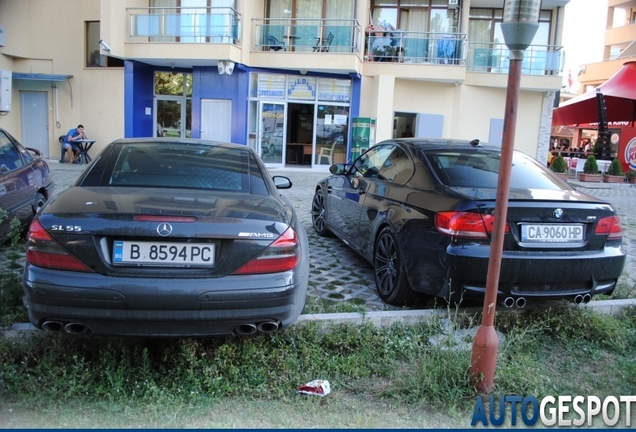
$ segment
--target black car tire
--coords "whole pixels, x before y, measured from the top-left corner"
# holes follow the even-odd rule
[[[317,190],[312,201],[312,208],[311,212],[312,218],[312,224],[316,233],[320,236],[327,237],[332,236],[331,231],[326,227],[325,214],[325,198],[323,193],[321,190]]]
[[[33,207],[33,215],[34,215],[38,212],[41,207],[43,207],[46,202],[46,199],[44,195],[40,193],[37,193],[34,200]]]
[[[409,287],[400,249],[395,235],[390,227],[385,227],[380,233],[375,243],[373,263],[376,288],[379,297],[386,303],[397,306],[401,306],[413,302],[417,296]]]

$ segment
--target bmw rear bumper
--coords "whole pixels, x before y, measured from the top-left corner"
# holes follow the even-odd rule
[[[498,289],[498,299],[525,297],[543,299],[574,298],[581,295],[611,294],[622,272],[626,258],[620,246],[607,246],[602,250],[572,253],[570,257],[563,252],[553,253],[529,254],[525,252],[503,252]],[[454,254],[450,248],[447,272],[453,299],[462,296],[466,298],[483,298],[487,283],[489,257]]]

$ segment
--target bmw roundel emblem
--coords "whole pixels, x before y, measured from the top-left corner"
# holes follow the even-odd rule
[[[157,228],[157,231],[160,236],[167,236],[171,234],[173,227],[168,223],[163,222],[165,223],[161,223]]]
[[[558,208],[554,210],[553,214],[555,218],[560,220],[563,217],[564,213],[562,209]]]

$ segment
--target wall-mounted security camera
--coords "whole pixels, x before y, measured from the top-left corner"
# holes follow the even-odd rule
[[[111,51],[111,49],[110,47],[104,40],[100,39],[99,42],[99,44],[104,51],[109,52]]]

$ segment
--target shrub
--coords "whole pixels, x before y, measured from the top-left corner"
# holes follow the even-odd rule
[[[610,175],[619,176],[623,175],[622,166],[619,160],[618,159],[614,159],[611,163],[608,169],[607,174]]]
[[[583,172],[586,174],[597,174],[599,170],[597,161],[596,160],[595,156],[591,155],[589,155],[584,165]]]
[[[626,178],[629,179],[635,177],[636,177],[636,170],[629,170],[626,174]]]
[[[550,166],[550,169],[555,172],[560,173],[566,173],[567,171],[567,165],[565,161],[565,160],[561,154],[559,154],[552,162]]]

